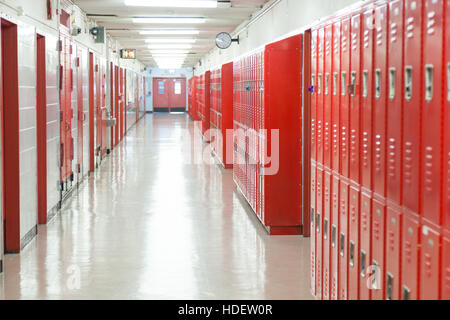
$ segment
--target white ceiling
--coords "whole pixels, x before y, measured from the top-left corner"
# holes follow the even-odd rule
[[[179,8],[157,7],[140,7],[128,6],[124,5],[125,0],[73,0],[77,5],[87,13],[89,17],[97,22],[100,26],[104,26],[109,34],[120,42],[124,48],[137,49],[138,60],[148,65],[157,65],[149,53],[148,44],[145,40],[151,38],[195,38],[196,42],[192,46],[184,62],[184,66],[194,66],[201,57],[215,46],[215,35],[220,32],[231,32],[244,21],[250,18],[251,14],[259,10],[268,0],[231,0],[231,6],[224,1],[224,7],[214,8]],[[204,17],[207,21],[202,24],[136,24],[132,22],[134,17]],[[146,30],[158,30],[160,29],[196,29],[201,32],[197,35],[140,35],[139,31]],[[163,4],[165,0],[160,0]]]

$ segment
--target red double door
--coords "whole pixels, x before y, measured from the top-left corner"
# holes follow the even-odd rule
[[[153,78],[153,106],[154,112],[185,112],[186,108],[186,78]]]

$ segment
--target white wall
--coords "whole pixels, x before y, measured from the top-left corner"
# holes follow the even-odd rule
[[[239,34],[240,44],[233,43],[231,47],[225,50],[220,50],[216,47],[202,58],[202,65],[197,64],[195,74],[199,75],[217,66],[234,60],[235,58],[282,37],[292,33],[296,30],[300,30],[318,20],[333,14],[342,9],[356,3],[360,0],[281,0],[260,18],[245,28],[246,22],[236,29],[233,35],[237,37],[237,31],[243,30]],[[268,8],[274,1],[270,1],[264,8]]]
[[[146,111],[153,111],[153,77],[185,77],[187,82],[193,75],[193,68],[184,68],[172,70],[165,69],[161,69],[156,67],[147,68],[145,73],[146,79],[146,89],[147,87],[146,94]],[[186,111],[188,108],[188,92],[186,92]],[[188,83],[186,83],[186,88],[188,88]],[[151,95],[148,93],[151,92]]]

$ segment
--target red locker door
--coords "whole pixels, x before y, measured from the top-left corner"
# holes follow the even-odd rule
[[[403,0],[396,0],[389,3],[389,30],[388,34],[389,48],[389,52],[394,52],[397,54],[388,54],[388,101],[387,108],[388,112],[387,129],[387,199],[397,204],[401,204],[401,150],[402,144],[401,140],[402,136],[402,117],[403,97],[402,99],[403,85]]]
[[[419,220],[418,216],[408,213],[403,213],[402,230],[402,238],[401,253],[402,257],[401,262],[401,299],[406,300],[417,300],[418,298],[419,256],[418,257],[419,249]]]
[[[340,187],[340,183],[339,176],[333,173],[332,180],[332,193],[331,202],[332,206],[331,219],[331,234],[330,238],[331,244],[331,259],[330,274],[331,278],[330,291],[330,300],[338,300],[339,290],[339,248],[338,244],[340,228],[339,230],[339,210],[340,206],[339,199]]]
[[[96,131],[97,135],[96,146],[96,155],[101,157],[102,135],[102,112],[101,97],[102,93],[101,84],[101,71],[98,57],[96,57],[95,64],[95,76],[96,92],[95,90],[96,115],[97,119],[96,124]]]
[[[450,300],[450,232],[447,230],[443,238],[442,253],[442,261],[441,266],[442,264],[441,271],[442,277],[441,284],[442,282],[441,293],[441,300]]]
[[[373,282],[372,283],[372,287],[371,298],[374,300],[385,300],[385,234],[386,212],[386,204],[384,199],[380,199],[374,198],[372,202],[372,210],[373,214],[372,219],[372,264],[371,262],[372,267],[371,274]]]
[[[350,125],[349,112],[349,91],[350,65],[350,28],[351,30],[350,18],[347,18],[342,21],[341,48],[341,82],[340,127],[340,173],[345,177],[349,177],[349,129]]]
[[[340,141],[340,99],[341,95],[340,76],[341,43],[341,23],[340,21],[333,24],[333,54],[332,77],[331,84],[332,82],[332,118],[331,122],[332,138],[332,164],[331,169],[335,172],[340,172],[340,147],[339,149]]]
[[[387,49],[387,44],[388,14],[387,5],[383,4],[375,9],[375,20],[379,26],[376,30],[375,52],[374,63],[375,81],[375,88],[373,104],[373,165],[372,169],[373,173],[373,191],[382,197],[386,195],[385,163],[386,155],[386,118],[387,112],[386,108],[387,100],[387,58],[388,54]]]
[[[311,39],[311,85],[310,89],[311,93],[311,159],[315,161],[317,158],[317,123],[317,119],[316,115],[317,111],[317,86],[318,88],[317,79],[317,68],[318,58],[317,47],[318,31],[313,29]]]
[[[323,197],[323,295],[323,300],[330,300],[330,289],[331,273],[330,271],[331,263],[331,200],[332,176],[330,171],[327,168],[324,172]]]
[[[316,237],[315,219],[316,215],[316,165],[314,161],[312,161],[311,166],[311,199],[310,208],[311,230],[311,235],[310,239],[311,247],[311,289],[313,296],[316,296]]]
[[[364,13],[362,29],[363,33],[362,60],[362,72],[361,107],[362,139],[361,137],[361,183],[362,187],[372,191],[372,114],[373,92],[373,76],[374,40],[373,36],[375,23],[374,16],[374,11],[372,7]]]
[[[331,90],[332,86],[332,73],[333,52],[332,48],[333,40],[333,25],[331,24],[325,27],[324,52],[324,60],[323,91],[323,145],[324,159],[323,161],[325,168],[331,168],[331,146],[332,142],[331,133],[332,99],[332,94]]]
[[[317,85],[317,98],[316,111],[317,127],[316,131],[317,153],[317,163],[323,164],[324,146],[324,86],[324,61],[325,55],[324,51],[325,39],[325,29],[321,28],[318,32],[318,42],[317,49],[318,47]]]
[[[117,146],[119,142],[119,134],[120,132],[119,127],[120,119],[119,108],[120,110],[119,103],[119,94],[120,96],[119,87],[119,67],[115,65],[114,70],[114,116],[116,120],[116,124],[114,127],[114,138],[115,146]]]
[[[82,60],[81,62],[82,56],[82,50],[78,48],[77,53],[76,65],[77,69],[77,104],[78,112],[77,117],[78,121],[77,125],[78,129],[77,146],[78,146],[77,153],[78,157],[77,161],[78,167],[78,173],[83,173],[82,169],[85,164],[83,164],[83,149],[84,151],[83,144],[83,126],[85,119],[84,120],[83,93],[83,77]]]
[[[124,96],[124,72],[123,68],[120,68],[120,85],[119,90],[120,108],[119,112],[120,116],[119,122],[118,124],[120,128],[120,140],[122,140],[124,136],[124,103],[126,98]]]
[[[360,191],[356,188],[350,185],[349,200],[349,223],[348,228],[349,248],[349,256],[348,287],[348,294],[349,300],[359,300],[359,295],[360,262],[359,255],[360,250],[359,235],[359,224],[360,216],[359,218],[360,208]]]
[[[437,225],[442,223],[440,210],[441,202],[440,194],[441,160],[441,126],[443,114],[443,94],[442,63],[443,29],[443,18],[444,0],[426,0],[425,4],[423,40],[424,46],[424,102],[423,106],[424,112],[422,131],[423,150],[422,159],[424,166],[422,173],[423,188],[422,197],[422,215],[428,221]]]
[[[386,284],[385,282],[386,290],[386,300],[399,300],[401,296],[400,293],[400,252],[401,230],[401,213],[395,209],[388,206],[387,210],[386,227],[386,238],[385,242],[386,248]]]
[[[361,82],[361,36],[362,32],[361,19],[362,19],[361,14],[357,13],[351,18],[351,50],[350,99],[350,161],[349,176],[352,182],[358,184],[360,183],[360,116],[361,112],[360,108]]]
[[[361,193],[360,224],[360,245],[359,258],[360,268],[359,272],[360,276],[360,300],[370,300],[371,296],[371,285],[369,285],[370,277],[373,274],[368,272],[374,270],[368,270],[371,262],[371,227],[372,207],[372,203],[371,194]]]
[[[347,300],[348,298],[348,232],[348,226],[349,190],[349,185],[345,178],[341,177],[340,182],[340,193],[339,200],[340,204],[339,219],[339,254],[340,258],[339,263],[339,300]]]
[[[421,95],[422,89],[422,45],[421,41],[422,35],[423,6],[421,1],[411,0],[405,0],[405,22],[404,51],[405,56],[404,67],[405,86],[404,91],[403,130],[404,151],[403,154],[403,181],[402,185],[403,191],[403,196],[402,200],[405,207],[418,215],[420,197],[419,190],[420,160],[420,150],[421,146],[420,135],[421,117],[422,99]]]
[[[323,194],[324,190],[323,185],[324,177],[323,172],[323,168],[318,165],[317,168],[317,175],[316,180],[317,184],[316,189],[316,237],[316,296],[319,300],[323,298],[322,284],[323,276],[323,262],[323,223]]]
[[[439,299],[440,287],[439,276],[440,278],[440,266],[439,262],[440,244],[440,235],[438,231],[428,223],[424,223],[422,226],[421,240],[420,275],[420,300],[435,300]]]

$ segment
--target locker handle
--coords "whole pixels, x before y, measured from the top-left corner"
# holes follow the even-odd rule
[[[392,274],[388,272],[387,274],[386,281],[386,299],[388,300],[392,300],[393,294],[393,284],[394,278]]]
[[[369,71],[365,70],[363,72],[363,97],[366,98],[367,98],[368,94],[368,72]]]
[[[434,79],[434,66],[429,64],[425,66],[425,88],[426,92],[425,97],[427,102],[429,102],[433,99],[434,83],[433,85]]]
[[[333,75],[333,96],[336,96],[337,95],[338,79],[338,74],[336,71]]]
[[[411,293],[409,288],[405,285],[403,285],[402,290],[402,300],[410,300],[410,293]]]
[[[341,95],[343,96],[347,95],[346,94],[347,81],[346,72],[342,72],[341,77],[341,86],[342,90]]]
[[[328,96],[329,92],[329,75],[330,77],[329,73],[326,73],[325,76],[325,95]]]
[[[324,220],[324,228],[323,226],[324,231],[323,231],[324,233],[324,237],[323,237],[326,241],[328,238],[328,220],[326,217]]]
[[[342,233],[340,235],[340,253],[341,257],[344,257],[345,251],[345,235],[346,234]]]
[[[413,84],[412,80],[413,72],[413,67],[411,66],[406,66],[405,69],[405,99],[408,101],[410,101],[412,97],[412,89]]]
[[[336,246],[336,229],[337,231],[336,225],[332,225],[332,230],[331,239],[332,247],[335,248]]]
[[[355,245],[354,241],[350,241],[349,254],[349,263],[350,267],[354,267],[354,255]]]
[[[396,93],[396,69],[394,68],[390,68],[389,71],[389,97],[391,100],[395,99]]]
[[[375,72],[375,90],[376,94],[375,95],[378,100],[381,96],[381,71],[382,70],[378,69]]]
[[[351,74],[351,81],[349,85],[349,89],[348,89],[350,96],[354,97],[355,95],[356,79],[357,75],[356,71],[352,71]]]
[[[310,215],[312,230],[314,227],[315,215],[314,208],[311,208],[310,211]]]
[[[318,85],[317,83],[318,94],[320,95],[322,91],[322,76],[320,73],[318,76]]]
[[[319,233],[320,233],[320,214],[318,211],[316,214],[316,232]]]
[[[366,252],[363,250],[361,250],[361,258],[360,256],[361,262],[361,277],[364,278],[366,274]]]

